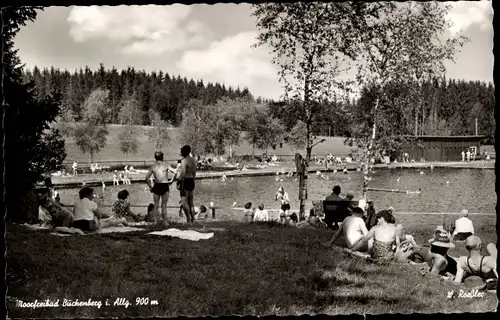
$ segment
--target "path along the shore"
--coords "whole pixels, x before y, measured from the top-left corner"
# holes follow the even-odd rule
[[[474,169],[494,169],[495,165],[495,160],[488,161],[460,162],[432,162],[402,163],[380,164],[374,165],[374,169],[408,169],[451,168]],[[295,165],[292,163],[281,163],[276,166],[271,166],[263,168],[244,170],[246,171],[234,170],[220,171],[214,172],[198,171],[196,179],[211,179],[220,178],[224,175],[227,177],[238,177],[267,176],[285,173],[290,171],[295,172]],[[112,184],[113,176],[112,172],[97,174],[80,174],[76,176],[52,176],[53,185],[60,188],[74,188],[81,187],[84,180],[87,186],[100,186],[103,182],[108,185]],[[327,170],[324,165],[312,164],[309,168],[309,173],[314,173],[318,171],[325,172],[333,172],[333,170],[341,171],[346,167],[348,171],[354,171],[359,170],[360,163],[349,163],[335,166]],[[145,183],[145,172],[131,173],[129,176],[131,183]]]

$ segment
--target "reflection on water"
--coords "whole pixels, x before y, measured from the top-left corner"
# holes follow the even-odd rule
[[[481,212],[490,213],[495,211],[496,195],[494,190],[495,178],[494,170],[462,169],[402,169],[380,170],[374,173],[369,187],[398,189],[414,191],[421,188],[421,195],[369,191],[369,198],[373,200],[377,209],[392,206],[398,211],[423,212],[458,212],[465,207],[471,212]],[[298,209],[299,205],[298,196],[298,182],[295,177],[289,177],[281,175],[278,180],[273,176],[228,178],[225,182],[220,179],[202,180],[196,180],[195,199],[195,205],[208,204],[212,201],[216,207],[228,208],[220,218],[233,218],[241,215],[241,211],[229,210],[236,201],[238,207],[242,207],[247,202],[251,202],[256,206],[263,203],[266,208],[273,208],[277,209],[281,206],[274,197],[278,187],[283,186],[290,196],[292,209]],[[309,197],[306,208],[311,208],[311,200],[322,200],[330,193],[333,186],[337,184],[341,186],[343,195],[349,191],[353,192],[357,198],[361,196],[363,174],[359,172],[344,173],[326,173],[327,181],[313,174],[309,176]],[[116,195],[119,190],[126,189],[130,192],[129,201],[135,205],[147,205],[153,201],[152,194],[146,189],[146,184],[131,184],[133,185],[114,187],[108,186],[104,192],[104,198],[97,203],[112,204],[116,199]],[[77,198],[78,189],[60,190],[61,202],[69,204],[73,203]],[[174,188],[170,196],[169,205],[176,206],[180,202],[179,192]],[[101,195],[101,188],[94,188],[96,194]],[[177,214],[177,210],[171,209],[171,214]],[[147,210],[144,208],[136,208],[136,210]]]

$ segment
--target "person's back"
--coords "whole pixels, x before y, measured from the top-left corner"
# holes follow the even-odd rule
[[[166,164],[161,161],[157,161],[156,163],[151,166],[151,170],[156,183],[167,183],[169,182],[168,175],[169,165]]]
[[[97,204],[93,201],[87,198],[83,198],[76,201],[74,205],[74,221],[83,220],[94,220],[94,212],[97,208]]]
[[[455,221],[455,227],[454,234],[465,232],[471,232],[473,235],[474,231],[473,222],[468,218],[466,217],[461,217]]]
[[[254,216],[254,221],[268,221],[269,219],[268,211],[264,209],[264,205],[260,205],[256,211],[255,209]]]
[[[481,252],[483,248],[482,240],[479,237],[472,235],[465,240],[465,245],[469,253],[467,256],[461,256],[457,262],[457,270],[455,279],[455,283],[461,283],[464,278],[475,276],[479,277],[485,281],[488,289],[496,288],[498,277],[498,273],[496,269],[497,265],[497,257],[496,246],[493,244],[488,244],[487,249],[489,256],[483,256]]]
[[[185,167],[185,173],[184,178],[195,178],[196,176],[196,161],[193,157],[189,156],[187,156],[181,161],[184,163]]]
[[[366,225],[364,221],[361,217],[357,216],[349,216],[344,219],[342,223],[343,234],[346,242],[346,246],[350,247],[360,239],[364,237],[367,233]]]

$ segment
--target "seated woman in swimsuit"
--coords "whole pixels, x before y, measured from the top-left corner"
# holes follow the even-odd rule
[[[138,215],[131,212],[130,207],[130,203],[126,200],[129,195],[128,191],[124,189],[119,192],[118,193],[118,199],[113,205],[113,211],[115,215],[116,218],[124,218],[128,221],[133,222],[138,222],[142,220],[142,218]]]
[[[489,255],[487,256],[482,256],[481,252],[483,248],[483,243],[479,237],[472,235],[465,240],[465,246],[469,252],[469,256],[461,256],[457,262],[457,270],[454,282],[456,284],[461,284],[463,279],[472,276],[477,276],[484,280],[488,290],[492,290],[496,289],[498,278],[498,273],[496,269],[497,263],[497,253],[496,246],[491,243],[486,248]]]
[[[379,262],[389,262],[393,260],[394,257],[393,244],[399,245],[399,239],[395,224],[395,219],[389,210],[382,210],[376,214],[377,225],[368,231],[367,235],[359,240],[345,251],[351,254],[364,246],[366,242],[373,238],[373,245],[371,255],[372,259]]]

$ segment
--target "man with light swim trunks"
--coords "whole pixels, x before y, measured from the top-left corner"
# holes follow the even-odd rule
[[[194,212],[193,193],[195,186],[196,168],[197,164],[195,159],[190,155],[191,151],[191,147],[188,145],[184,145],[181,149],[181,156],[183,157],[180,168],[177,178],[178,179],[177,186],[180,192],[181,200],[183,209],[186,215],[188,223],[194,223]]]
[[[157,161],[149,170],[145,178],[150,190],[153,194],[155,215],[157,214],[160,200],[161,197],[161,212],[163,220],[164,225],[167,226],[167,204],[169,196],[169,187],[173,180],[174,179],[168,180],[168,171],[169,171],[175,174],[176,170],[171,167],[163,162],[164,156],[161,151],[157,151],[154,155],[155,160]],[[151,185],[151,181],[150,178],[152,174],[154,177],[154,186]]]

